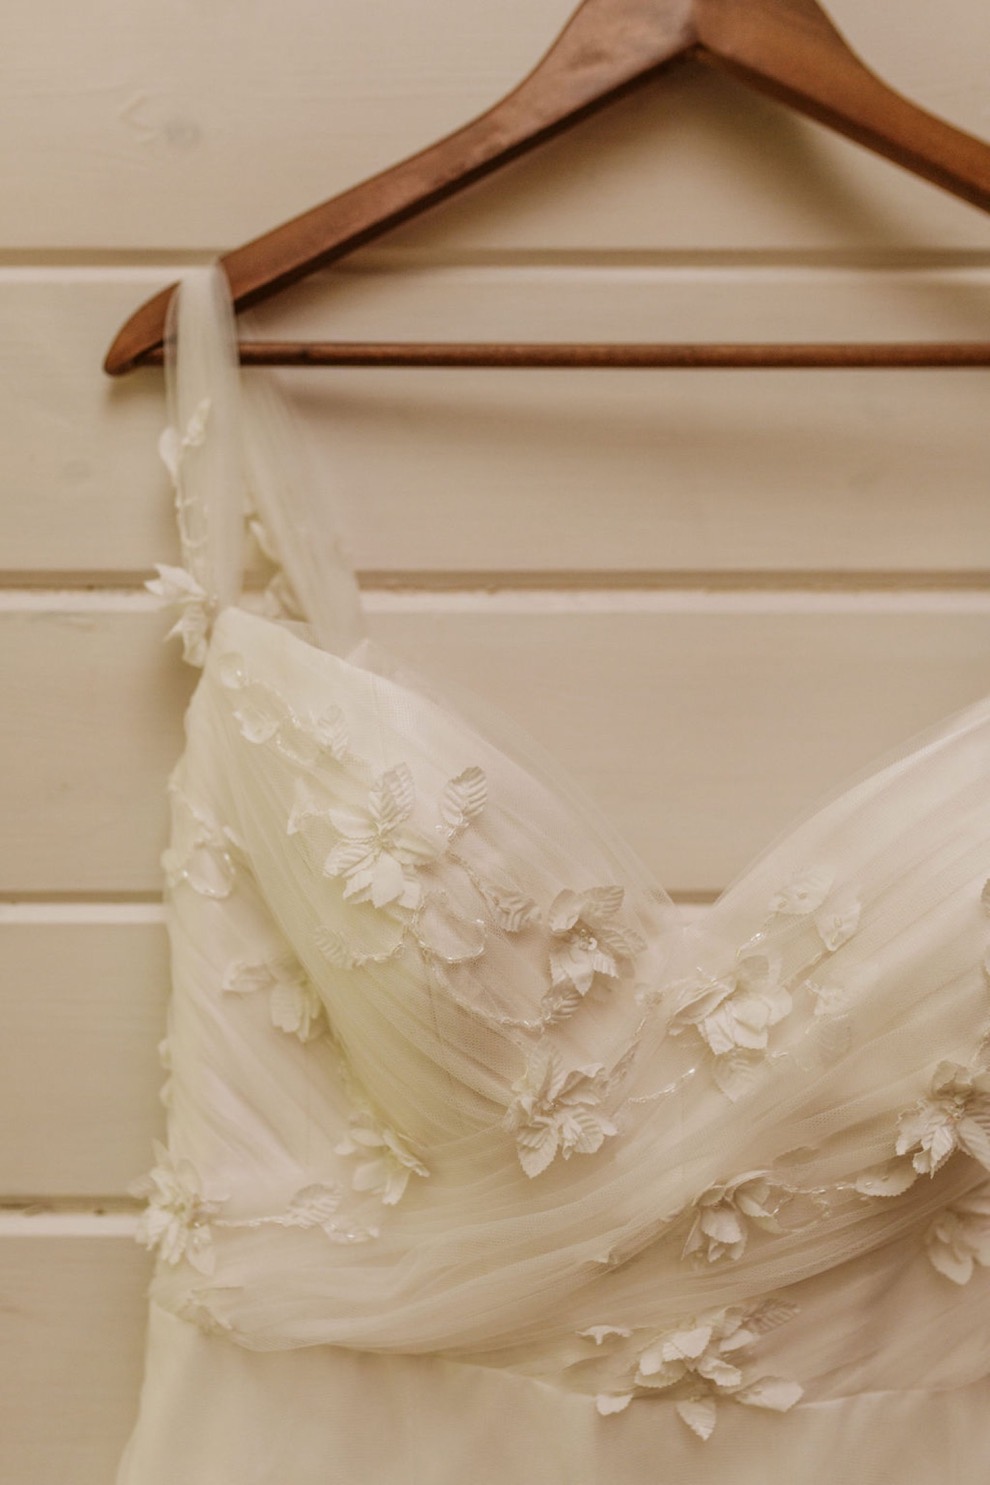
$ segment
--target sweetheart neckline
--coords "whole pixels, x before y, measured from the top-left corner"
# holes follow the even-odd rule
[[[933,745],[968,731],[962,720],[977,721],[990,711],[990,692],[918,731],[865,763],[860,769],[830,785],[751,854],[710,902],[693,904],[695,925],[700,926],[726,905],[734,891],[745,882],[769,855],[812,823],[828,809],[851,799],[855,793],[878,784],[883,775],[898,764],[910,770]],[[230,613],[283,635],[300,650],[388,686],[446,719],[455,721],[495,753],[525,773],[534,784],[550,791],[563,802],[563,790],[534,773],[525,759],[516,759],[455,706],[430,696],[412,686],[320,645],[301,632],[312,627],[305,622],[279,620],[232,602],[220,610],[208,642],[208,655],[214,654],[216,629]],[[662,895],[681,911],[685,904],[675,902],[665,885],[626,837],[620,827],[575,778],[574,785],[592,815],[597,814],[612,833],[618,845]],[[472,689],[472,694],[530,737],[527,725]],[[383,645],[381,650],[399,666],[408,665],[400,656]],[[569,778],[570,770],[550,751],[547,756]],[[435,678],[429,673],[422,678],[433,684]]]

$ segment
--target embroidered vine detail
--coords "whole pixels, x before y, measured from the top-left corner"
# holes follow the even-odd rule
[[[187,1159],[174,1159],[160,1142],[153,1141],[156,1164],[150,1172],[129,1186],[130,1194],[148,1200],[135,1231],[135,1239],[148,1249],[158,1249],[161,1260],[173,1266],[184,1260],[200,1273],[210,1276],[215,1270],[214,1232],[218,1229],[254,1229],[266,1226],[289,1228],[320,1228],[331,1241],[342,1244],[362,1243],[378,1237],[379,1230],[342,1222],[337,1215],[344,1194],[337,1184],[311,1184],[294,1194],[284,1211],[251,1217],[227,1218],[220,1216],[229,1196],[206,1197],[197,1168]]]
[[[699,1196],[692,1207],[693,1221],[682,1251],[684,1258],[695,1256],[712,1263],[726,1257],[734,1261],[742,1257],[747,1248],[752,1228],[775,1235],[809,1225],[821,1214],[822,1206],[819,1197],[775,1181],[769,1171],[748,1172],[712,1186]]]
[[[244,738],[257,745],[271,744],[287,760],[306,766],[329,759],[342,763],[349,755],[348,729],[341,707],[333,705],[317,715],[301,715],[290,706],[275,689],[261,681],[251,679],[242,656],[236,652],[228,652],[219,659],[218,672],[222,685],[234,694],[233,715]]]
[[[270,1015],[273,1026],[297,1037],[303,1043],[313,1040],[327,1030],[322,1001],[300,963],[289,950],[271,958],[254,962],[236,961],[229,966],[224,976],[221,987],[224,992],[241,994],[262,991],[269,993]]]
[[[544,1172],[560,1153],[565,1160],[574,1154],[591,1154],[599,1150],[606,1139],[619,1133],[617,1127],[599,1108],[614,1079],[605,1075],[601,1064],[566,1070],[554,1048],[541,1044],[535,1050],[523,1075],[511,1086],[515,1097],[503,1121],[503,1127],[515,1134],[519,1161],[526,1175],[533,1178]]]
[[[158,1249],[162,1261],[174,1266],[184,1259],[201,1274],[212,1274],[215,1263],[210,1222],[221,1209],[226,1197],[206,1198],[197,1170],[187,1159],[174,1159],[160,1142],[153,1141],[156,1163],[151,1172],[129,1185],[130,1195],[148,1200],[135,1232],[136,1240],[149,1249]]]
[[[351,1121],[350,1133],[335,1146],[335,1153],[345,1156],[365,1157],[354,1172],[351,1184],[354,1191],[369,1192],[379,1195],[384,1206],[395,1206],[405,1194],[411,1175],[427,1179],[431,1173],[411,1146],[391,1128],[375,1125],[368,1115],[355,1115]]]
[[[647,946],[639,934],[614,922],[623,904],[624,890],[621,886],[605,886],[578,892],[566,888],[556,896],[549,909],[547,924],[553,939],[550,949],[550,989],[544,1001],[553,1020],[571,1014],[587,994],[598,976],[616,981],[622,967]]]
[[[726,1399],[748,1406],[783,1412],[793,1407],[804,1393],[800,1384],[769,1375],[747,1380],[742,1367],[752,1359],[746,1354],[759,1338],[795,1317],[797,1306],[772,1297],[751,1310],[728,1308],[701,1315],[662,1335],[639,1354],[629,1391],[598,1395],[595,1403],[603,1416],[623,1411],[637,1394],[633,1389],[669,1392],[679,1417],[703,1440],[709,1439],[716,1425],[718,1401]]]
[[[306,1229],[320,1228],[331,1241],[338,1244],[364,1243],[378,1237],[380,1229],[361,1227],[339,1221],[336,1215],[343,1199],[342,1189],[336,1184],[313,1183],[299,1190],[291,1199],[285,1210],[278,1213],[238,1219],[215,1219],[214,1227],[233,1229],[255,1229],[265,1226]]]
[[[938,1213],[929,1226],[924,1239],[929,1260],[938,1272],[957,1285],[967,1285],[973,1274],[975,1264],[990,1269],[990,1185],[985,1184],[974,1192],[954,1202]]]

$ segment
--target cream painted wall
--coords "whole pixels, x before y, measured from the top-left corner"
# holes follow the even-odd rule
[[[519,80],[569,15],[573,0],[252,0],[101,0],[85,7],[7,0],[0,89],[0,441],[6,471],[0,513],[0,811],[5,849],[0,857],[0,1194],[0,1482],[16,1485],[96,1485],[109,1479],[135,1404],[147,1272],[125,1193],[160,1125],[155,1054],[168,975],[158,898],[165,773],[178,749],[189,680],[142,585],[154,561],[175,559],[169,492],[154,449],[163,416],[159,372],[111,385],[98,369],[104,348],[126,313],[183,265],[238,243],[462,123]],[[851,770],[983,692],[990,683],[990,515],[984,373],[566,374],[351,371],[288,377],[346,527],[376,634],[422,666],[467,684],[483,673],[488,695],[541,737],[619,821],[664,882],[690,904],[708,899],[792,817]],[[259,313],[265,329],[373,337],[721,338],[990,336],[990,225],[982,215],[727,81],[687,67]],[[830,12],[870,63],[924,105],[990,139],[990,12],[976,0],[834,0]]]

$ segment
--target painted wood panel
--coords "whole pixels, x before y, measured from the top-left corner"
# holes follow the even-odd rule
[[[150,0],[106,0],[85,10],[8,0],[3,79],[6,125],[0,146],[0,171],[5,181],[0,240],[7,249],[113,252],[234,246],[429,143],[489,106],[527,73],[576,6],[573,0],[432,0],[428,7],[397,0],[337,0],[321,7],[301,0],[238,11],[181,0],[164,8]],[[984,248],[987,228],[980,214],[726,79],[689,65],[505,172],[497,186],[484,186],[401,234],[407,244],[491,250],[794,249],[932,246]],[[920,102],[966,128],[990,137],[990,102],[984,81],[990,52],[990,20],[982,6],[951,0],[937,10],[923,0],[902,0],[894,19],[887,5],[831,0],[830,12],[873,67]]]
[[[990,602],[985,595],[693,594],[509,594],[369,594],[371,634],[441,683],[471,688],[483,674],[485,698],[526,728],[596,800],[666,885],[680,889],[710,889],[724,884],[774,833],[850,771],[983,693],[990,682]],[[193,675],[160,640],[166,624],[139,594],[92,602],[81,594],[60,610],[46,605],[48,595],[24,595],[25,608],[0,611],[0,693],[9,699],[0,755],[0,830],[9,847],[0,861],[0,893],[156,893],[165,816],[164,781],[181,745],[181,714]]]
[[[990,568],[990,502],[986,501],[986,372],[720,373],[327,370],[283,374],[301,427],[361,570],[428,583],[469,571],[523,581],[553,573],[558,581],[621,581],[623,573],[945,572]],[[543,338],[990,338],[990,269],[949,268],[556,267],[401,269],[387,256],[366,270],[335,273],[291,292],[258,319],[258,333],[349,338]],[[175,272],[165,265],[152,269],[0,270],[0,442],[5,452],[5,494],[0,506],[0,574],[5,582],[117,582],[176,556],[171,493],[154,449],[164,418],[161,373],[149,370],[114,384],[98,368],[108,341],[128,311]]]
[[[148,1257],[126,1234],[126,1225],[115,1219],[81,1218],[58,1221],[0,1218],[0,1481],[13,1485],[109,1485],[135,1414],[141,1373],[145,1306],[144,1291],[150,1272]]]
[[[125,1194],[128,1184],[149,1167],[152,1137],[161,1137],[165,1115],[157,1095],[163,1078],[156,1047],[164,1032],[164,1008],[169,980],[166,933],[157,909],[130,910],[110,904],[66,920],[66,909],[50,908],[45,915],[0,918],[0,1072],[0,1196],[4,1201],[43,1198],[90,1198]]]

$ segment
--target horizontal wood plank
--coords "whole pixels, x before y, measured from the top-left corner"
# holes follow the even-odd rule
[[[163,923],[107,921],[95,909],[89,921],[62,921],[55,915],[33,921],[0,920],[0,1015],[5,1032],[0,1042],[0,1195],[4,1199],[119,1195],[150,1165],[151,1139],[161,1135],[165,1115],[157,1094],[165,1076],[158,1061],[157,1045],[164,1032],[164,1008],[169,980],[167,941]]]
[[[606,811],[659,878],[672,888],[705,889],[723,884],[791,818],[852,769],[987,691],[990,605],[982,595],[957,595],[955,600],[847,595],[479,594],[369,595],[371,634],[439,681],[476,689],[533,734]],[[7,846],[0,864],[0,894],[158,892],[158,857],[164,838],[164,781],[181,745],[181,716],[194,675],[161,640],[166,621],[138,595],[121,595],[117,608],[44,606],[45,595],[34,595],[26,608],[0,611],[0,692],[8,701],[0,755],[0,830]]]
[[[281,373],[328,502],[336,501],[353,560],[366,573],[447,576],[466,571],[527,580],[531,574],[621,574],[965,571],[990,568],[990,505],[985,498],[987,373],[976,371],[798,372],[380,371],[361,369]],[[319,338],[745,339],[990,338],[990,269],[657,267],[397,268],[391,259],[365,271],[341,271],[297,288],[255,319],[258,333]],[[113,329],[142,298],[175,275],[165,268],[0,270],[0,440],[6,455],[5,497],[0,507],[0,577],[5,582],[122,581],[175,557],[173,499],[155,448],[164,419],[161,372],[147,370],[114,384],[98,368]]]
[[[0,146],[3,193],[0,244],[8,249],[183,250],[235,246],[451,131],[496,101],[528,72],[575,8],[575,0],[432,0],[428,8],[398,0],[339,0],[317,6],[306,0],[255,9],[235,28],[225,8],[105,0],[95,25],[89,12],[8,0],[4,81],[6,126]],[[729,248],[948,245],[984,248],[987,225],[980,214],[736,83],[687,65],[504,171],[497,185],[485,185],[401,233],[400,242],[449,248]],[[831,0],[830,11],[871,66],[922,104],[964,128],[990,137],[990,101],[984,81],[990,53],[990,21],[984,8],[951,0],[937,11],[924,0],[902,0],[893,25],[888,7],[873,0]]]
[[[24,1220],[15,1236],[0,1230],[0,1478],[13,1485],[109,1485],[136,1413],[142,1363],[146,1285],[151,1272],[147,1255],[115,1225],[92,1218],[78,1220],[79,1235],[33,1235]]]

